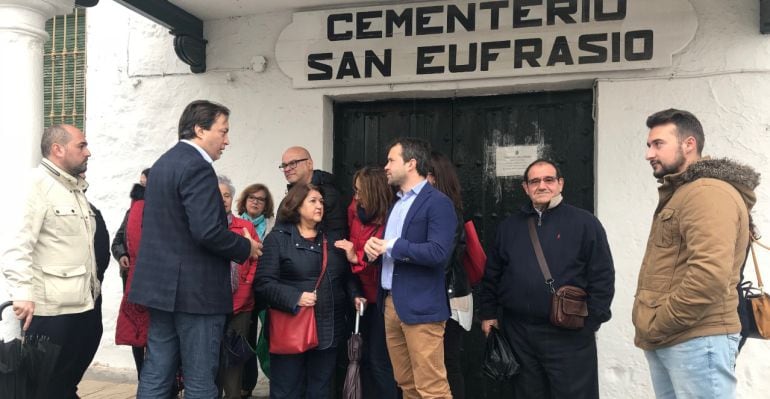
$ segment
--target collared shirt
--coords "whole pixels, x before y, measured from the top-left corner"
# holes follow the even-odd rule
[[[400,192],[396,195],[400,198],[395,204],[388,218],[384,235],[384,240],[386,240],[386,252],[383,256],[382,264],[381,283],[383,289],[392,290],[392,282],[394,267],[394,260],[392,256],[392,250],[397,239],[401,237],[406,216],[416,197],[427,183],[427,180],[423,180],[405,193]]]
[[[187,139],[183,139],[179,141],[190,145],[197,150],[208,163],[213,163],[213,160],[205,150],[201,147],[192,141]]]

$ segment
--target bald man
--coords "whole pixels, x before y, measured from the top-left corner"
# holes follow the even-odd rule
[[[49,397],[70,399],[78,397],[76,391],[85,365],[89,362],[93,346],[92,334],[83,331],[93,318],[95,302],[100,293],[100,282],[97,276],[94,242],[96,226],[95,214],[91,209],[84,193],[88,185],[80,175],[86,171],[90,152],[83,131],[71,125],[54,125],[44,130],[41,142],[42,162],[24,180],[25,185],[15,199],[21,201],[7,217],[9,237],[4,243],[0,267],[7,283],[16,317],[23,321],[23,328],[29,334],[46,336],[62,348],[47,386]]]
[[[297,183],[304,184],[309,184],[311,183],[320,189],[324,200],[324,211],[323,226],[329,231],[341,231],[346,237],[347,227],[347,220],[346,207],[339,204],[340,198],[340,192],[334,185],[334,176],[328,172],[313,169],[313,160],[307,149],[299,146],[295,146],[287,149],[282,156],[282,161],[279,167],[283,172],[288,183],[287,190]]]

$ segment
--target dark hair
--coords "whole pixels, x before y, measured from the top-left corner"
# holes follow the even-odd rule
[[[556,164],[556,163],[548,159],[541,158],[536,160],[529,164],[525,170],[524,175],[524,182],[527,182],[529,179],[528,174],[531,168],[538,164],[547,164],[553,166],[556,172],[556,178],[558,179],[562,178],[560,168]]]
[[[315,185],[309,184],[295,184],[288,192],[286,196],[281,203],[277,212],[277,222],[296,224],[300,221],[299,209],[311,191],[315,191],[322,192]]]
[[[179,121],[178,134],[180,140],[185,139],[191,139],[195,137],[195,126],[199,126],[204,129],[209,130],[213,124],[220,115],[229,116],[230,110],[225,106],[205,100],[196,100],[187,105],[182,114]]]
[[[460,182],[454,166],[447,156],[434,150],[431,154],[431,160],[429,168],[429,172],[435,179],[434,187],[449,197],[452,201],[457,211],[461,213],[463,209]]]
[[[51,148],[54,143],[62,145],[66,145],[71,139],[70,133],[66,130],[62,124],[55,124],[45,129],[41,138],[41,155],[46,159],[50,154]]]
[[[702,126],[699,120],[691,113],[687,111],[674,109],[673,108],[654,113],[647,118],[646,123],[647,127],[651,129],[655,127],[667,124],[672,123],[676,126],[678,142],[681,142],[691,136],[695,139],[697,148],[698,155],[701,155],[705,142],[705,138]]]
[[[392,190],[388,184],[386,173],[382,167],[365,166],[357,171],[354,175],[353,180],[353,186],[357,179],[361,189],[358,193],[360,198],[359,205],[366,210],[366,213],[371,216],[373,221],[379,224],[385,223],[388,211],[393,202],[393,194]]]
[[[259,183],[248,185],[245,189],[244,189],[238,199],[236,208],[239,216],[240,215],[246,212],[246,204],[248,196],[259,191],[264,191],[266,196],[265,205],[264,204],[263,214],[266,218],[270,218],[274,216],[274,204],[272,196],[269,190],[265,185]]]
[[[401,137],[395,139],[388,148],[388,150],[400,144],[402,148],[402,159],[406,162],[414,158],[416,162],[416,170],[420,176],[426,177],[428,172],[428,167],[430,160],[430,144],[426,141],[421,139],[409,137]]]
[[[147,178],[149,177],[150,171],[151,168],[147,168],[143,170],[142,169],[141,175],[143,175]]]

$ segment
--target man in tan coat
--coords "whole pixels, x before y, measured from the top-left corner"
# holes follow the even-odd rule
[[[8,237],[2,241],[0,266],[8,288],[16,317],[23,321],[23,328],[29,334],[49,337],[52,342],[62,347],[46,390],[53,398],[77,398],[76,392],[83,370],[81,365],[88,362],[84,357],[91,356],[88,349],[92,347],[91,334],[84,334],[82,330],[93,317],[95,300],[100,294],[100,283],[97,277],[94,249],[95,215],[85,197],[85,191],[88,185],[80,175],[86,171],[88,159],[91,155],[83,131],[71,125],[54,125],[44,131],[41,141],[42,162],[24,181],[25,188],[13,198],[21,202],[7,211]]]
[[[655,393],[658,398],[735,398],[736,380],[734,370],[741,326],[737,311],[738,299],[736,288],[749,243],[749,213],[755,201],[754,188],[759,184],[759,175],[751,168],[726,159],[701,158],[704,141],[702,126],[694,115],[686,111],[668,109],[651,115],[647,120],[649,131],[646,157],[653,169],[653,175],[660,180],[659,198],[639,276],[632,320],[636,328],[635,345],[644,350],[650,369]]]

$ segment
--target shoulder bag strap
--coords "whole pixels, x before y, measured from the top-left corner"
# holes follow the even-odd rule
[[[320,285],[327,266],[327,259],[328,255],[327,246],[327,240],[325,236],[324,236],[323,240],[322,249],[322,268],[314,290],[317,290]]]
[[[534,248],[538,264],[545,279],[545,282],[548,286],[551,293],[555,293],[555,290],[553,286],[554,281],[551,274],[549,269],[540,243],[538,238],[534,221],[534,218],[529,218],[528,221],[529,233],[532,244]]]
[[[757,259],[754,248],[754,244],[755,242],[760,245],[765,247],[762,245],[752,237],[750,237],[750,242],[749,246],[751,254],[755,269],[757,280],[759,290],[760,288],[760,293],[764,293],[763,284],[759,268]]]

